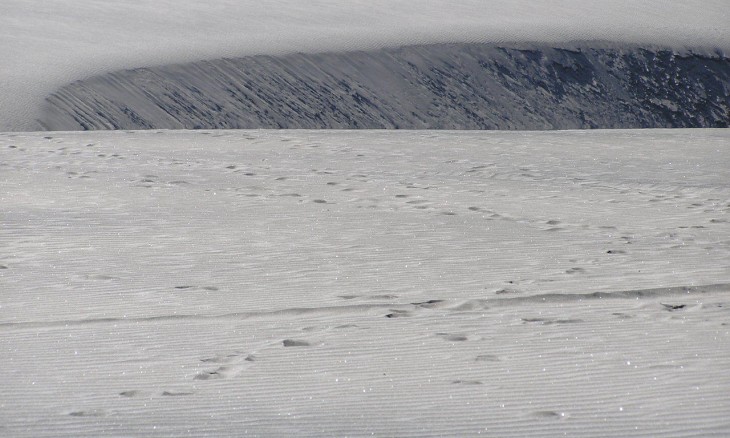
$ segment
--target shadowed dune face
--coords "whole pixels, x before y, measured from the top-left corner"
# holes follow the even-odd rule
[[[287,128],[321,129],[325,128],[476,129],[527,130],[554,129],[691,127],[727,127],[730,123],[730,59],[720,55],[678,54],[668,50],[631,48],[611,49],[500,48],[481,44],[456,44],[407,47],[363,52],[288,55],[281,57],[259,56],[117,72],[70,84],[49,97],[41,123],[50,130],[140,129]]]
[[[439,0],[350,0],[346,1],[318,0],[303,2],[299,0],[212,0],[204,3],[196,0],[135,0],[122,3],[106,0],[3,0],[0,5],[0,57],[2,64],[0,83],[0,131],[28,131],[40,129],[37,123],[45,97],[65,84],[102,73],[141,67],[261,54],[273,55],[298,52],[348,51],[419,44],[479,42],[498,44],[506,42],[539,42],[551,45],[575,41],[614,41],[620,44],[656,45],[676,49],[693,48],[730,50],[727,4],[726,0],[644,1],[604,0],[598,4],[581,0],[462,0],[458,2]]]

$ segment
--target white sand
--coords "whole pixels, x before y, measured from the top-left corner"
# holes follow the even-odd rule
[[[536,132],[470,132],[268,131],[0,134],[0,346],[4,365],[0,380],[0,435],[9,437],[190,436],[437,436],[485,435],[498,437],[599,436],[727,436],[730,426],[730,134],[727,130]]]
[[[680,49],[687,47],[730,51],[730,9],[726,0],[642,1],[614,0],[588,1],[580,0],[462,0],[455,2],[440,0],[320,0],[303,2],[299,0],[208,0],[129,0],[122,2],[107,0],[2,0],[0,7],[0,131],[38,130],[36,121],[46,96],[67,83],[101,73],[120,69],[255,54],[344,50],[438,42],[500,42],[523,41],[556,44],[576,40],[605,40],[613,42],[669,46]]]

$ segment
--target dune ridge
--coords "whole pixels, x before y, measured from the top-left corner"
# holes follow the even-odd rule
[[[419,44],[450,43],[470,43],[541,42],[549,45],[577,41],[615,41],[621,44],[654,45],[676,50],[695,49],[729,51],[730,45],[729,13],[725,0],[689,0],[685,2],[605,0],[599,3],[571,0],[548,0],[537,3],[527,0],[463,0],[457,3],[440,0],[405,0],[395,3],[388,0],[310,1],[305,4],[297,0],[277,0],[262,2],[251,0],[212,0],[204,4],[193,0],[138,0],[121,4],[107,0],[4,0],[0,6],[0,57],[3,61],[0,85],[0,131],[30,131],[42,129],[37,122],[46,97],[66,84],[100,74],[122,70],[242,56],[363,50]]]
[[[50,95],[40,123],[49,130],[144,129],[467,129],[533,130],[546,129],[730,127],[730,59],[721,54],[680,53],[660,48],[625,47],[604,43],[578,43],[566,48],[523,44],[521,48],[474,44],[429,45],[354,52],[248,57],[116,72],[71,84]]]

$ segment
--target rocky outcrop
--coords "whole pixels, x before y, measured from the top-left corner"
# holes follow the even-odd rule
[[[255,56],[122,71],[72,83],[50,96],[41,124],[50,130],[137,129],[164,128],[389,128],[412,129],[522,129],[726,127],[730,124],[730,59],[721,54],[681,54],[666,50],[599,48],[509,48],[475,44],[445,44],[343,53],[295,54],[284,56]]]

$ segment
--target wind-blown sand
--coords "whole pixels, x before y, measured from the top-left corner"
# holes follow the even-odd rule
[[[46,130],[59,131],[109,129],[431,129],[531,130],[673,128],[721,128],[730,126],[730,58],[716,54],[707,56],[694,53],[681,55],[672,50],[633,47],[553,49],[548,46],[528,46],[518,49],[476,44],[449,44],[406,47],[357,52],[248,57],[116,72],[73,83],[53,93],[39,122]]]
[[[437,436],[725,436],[730,429],[730,134],[727,130],[535,132],[212,131],[0,134],[0,345],[4,360],[0,383],[0,435],[11,437],[56,436]]]
[[[252,0],[139,0],[120,2],[108,0],[2,0],[0,8],[0,131],[28,131],[41,129],[36,120],[41,114],[46,96],[66,84],[106,72],[134,68],[258,54],[278,55],[283,53],[341,51],[420,44],[481,42],[499,44],[507,42],[534,42],[548,45],[576,41],[610,41],[620,44],[657,45],[681,50],[687,48],[730,51],[730,11],[726,0],[643,1],[607,0],[592,3],[581,0],[463,0],[456,2],[440,0],[309,0],[271,0],[264,2]]]

